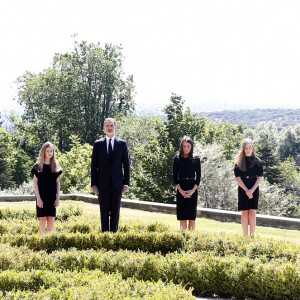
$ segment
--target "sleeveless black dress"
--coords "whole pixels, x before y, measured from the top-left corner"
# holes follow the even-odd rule
[[[196,156],[193,159],[185,158],[181,156],[175,156],[173,163],[173,178],[175,185],[180,184],[180,187],[184,190],[192,190],[195,184],[199,186],[200,182],[201,174],[201,169],[200,158]],[[177,189],[176,200],[177,220],[195,220],[197,212],[197,206],[198,190],[196,190],[190,198],[184,198]]]
[[[36,165],[32,168],[31,172],[32,176],[35,175],[38,179],[38,187],[40,196],[43,203],[43,208],[41,208],[36,205],[37,217],[53,216],[54,218],[56,215],[56,209],[54,205],[56,199],[57,191],[56,180],[62,173],[62,171],[55,173],[51,171],[51,166],[47,164],[43,164],[43,172],[39,172]]]
[[[243,182],[248,189],[251,189],[255,183],[258,177],[263,177],[263,168],[261,162],[257,160],[253,163],[255,157],[245,157],[246,170],[245,172],[241,171],[236,163],[234,170],[235,177],[240,177]],[[259,192],[259,187],[257,187],[253,194],[253,198],[249,199],[244,190],[238,185],[238,209],[239,211],[243,210],[256,209],[258,208]]]

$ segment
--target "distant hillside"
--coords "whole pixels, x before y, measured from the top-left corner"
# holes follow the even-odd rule
[[[216,122],[222,121],[223,122],[229,122],[235,124],[242,123],[249,126],[253,128],[260,122],[265,121],[271,121],[275,123],[279,129],[281,129],[289,125],[294,125],[300,122],[300,109],[257,109],[253,110],[229,110],[213,112],[206,112],[196,113],[200,116],[206,116],[210,119]]]

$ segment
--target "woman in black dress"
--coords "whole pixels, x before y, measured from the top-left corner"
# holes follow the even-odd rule
[[[177,219],[180,220],[180,228],[184,230],[188,228],[191,230],[195,230],[195,222],[197,210],[197,199],[198,193],[197,189],[200,183],[201,172],[200,159],[199,157],[193,155],[193,141],[189,136],[184,136],[181,141],[180,146],[179,155],[175,156],[173,163],[173,179],[175,184],[177,188],[177,193],[176,197],[177,203],[176,207],[177,211]],[[187,226],[187,220],[189,220],[189,224]]]
[[[62,172],[62,170],[55,157],[54,147],[52,143],[46,141],[43,145],[40,151],[39,156],[36,163],[32,168],[31,172],[33,176],[34,184],[34,188],[36,196],[36,203],[37,217],[39,218],[39,222],[40,234],[44,234],[46,230],[46,222],[47,224],[47,232],[51,232],[53,230],[54,222],[54,218],[56,215],[56,208],[59,204],[59,196],[60,186],[59,177]]]
[[[242,144],[240,153],[238,154],[236,163],[234,171],[235,175],[238,185],[238,210],[241,211],[241,222],[244,236],[248,235],[248,225],[250,225],[250,234],[254,234],[256,225],[256,211],[258,207],[259,193],[259,185],[262,179],[263,174],[263,170],[261,162],[259,158],[255,154],[255,153],[252,141],[249,139],[245,139]]]

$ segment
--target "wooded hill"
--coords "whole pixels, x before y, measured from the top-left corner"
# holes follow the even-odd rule
[[[230,122],[231,124],[235,124],[242,123],[249,126],[253,128],[260,122],[265,121],[270,121],[274,122],[279,130],[289,125],[294,125],[300,122],[300,109],[256,109],[254,110],[229,110],[213,112],[206,112],[196,113],[200,116],[206,116],[210,119],[216,122],[222,121],[223,122]]]

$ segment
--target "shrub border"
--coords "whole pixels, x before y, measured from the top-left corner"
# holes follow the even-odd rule
[[[122,199],[121,203],[121,207],[142,210],[146,211],[163,213],[170,214],[176,214],[176,204],[168,204],[155,202],[151,202],[139,200]],[[257,214],[257,226],[264,226],[278,228],[294,230],[300,230],[300,219],[283,217],[265,215]],[[197,207],[197,217],[211,219],[223,222],[231,222],[240,223],[240,212],[222,210],[205,208]],[[97,196],[80,194],[63,194],[60,196],[61,200],[69,200],[82,201],[95,204],[98,204],[98,200]],[[29,201],[35,200],[35,195],[0,195],[0,202]]]

